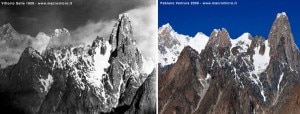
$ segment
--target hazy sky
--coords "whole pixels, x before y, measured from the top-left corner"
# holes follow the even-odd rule
[[[80,43],[91,44],[94,39],[98,36],[108,38],[112,31],[114,25],[117,21],[119,14],[123,13],[127,13],[131,20],[134,36],[137,42],[137,45],[144,57],[149,57],[156,60],[157,50],[157,13],[156,0],[53,0],[56,1],[63,1],[72,2],[72,5],[68,6],[40,6],[36,5],[32,6],[4,6],[0,4],[0,26],[9,22],[17,32],[24,34],[30,35],[33,37],[31,40],[33,47],[41,51],[46,47],[50,39],[44,40],[36,37],[39,32],[43,32],[47,34],[54,32],[54,29],[59,29],[64,28],[68,29],[71,34],[71,39],[66,39],[73,43]],[[20,54],[19,52],[10,51],[5,53],[0,53],[0,63],[2,57],[18,59]],[[43,0],[30,0],[36,2]],[[26,46],[23,46],[24,49],[17,49],[20,50],[24,50]],[[17,0],[18,2],[27,0]],[[19,45],[25,45],[20,43]],[[57,45],[63,45],[62,43]],[[16,50],[15,48],[10,50]]]
[[[100,20],[109,20],[116,19],[120,13],[123,13],[129,10],[137,8],[142,7],[148,6],[155,3],[155,0],[53,0],[56,1],[65,1],[72,2],[72,5],[68,6],[37,6],[39,5],[31,6],[26,5],[24,6],[6,6],[0,5],[0,25],[7,23],[11,23],[14,28],[20,33],[27,34],[34,36],[39,32],[49,32],[54,30],[52,29],[60,28],[64,27],[71,31],[77,29],[78,27],[86,25],[89,22],[97,22]],[[49,0],[30,0],[35,2],[40,1],[51,1]],[[5,0],[8,1],[29,1],[27,0]]]

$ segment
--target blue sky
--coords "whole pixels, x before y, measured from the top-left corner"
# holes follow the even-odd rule
[[[159,0],[159,27],[166,23],[170,23],[174,30],[182,34],[193,36],[198,32],[202,32],[209,36],[214,28],[226,28],[230,34],[231,38],[236,38],[245,32],[249,32],[252,36],[259,35],[267,38],[271,27],[276,17],[277,13],[282,12],[286,12],[289,18],[291,25],[292,33],[299,48],[300,44],[300,1],[298,2],[295,0]],[[224,5],[220,6],[212,5],[185,6],[181,5],[161,5],[160,2],[163,1],[177,1],[181,2],[192,1],[197,1],[201,2],[206,1],[230,1],[237,2],[237,5]]]

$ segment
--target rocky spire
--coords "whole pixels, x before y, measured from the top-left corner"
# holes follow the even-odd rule
[[[49,34],[50,38],[49,42],[47,46],[49,48],[57,48],[63,46],[68,46],[75,42],[76,41],[72,40],[70,32],[65,28],[60,28],[62,29],[55,29],[50,35]]]
[[[211,34],[210,38],[207,44],[207,46],[211,46],[222,47],[229,47],[231,46],[230,37],[226,29],[224,28],[220,29],[222,30],[218,29],[214,29],[212,33]]]
[[[58,37],[61,35],[65,35],[70,36],[70,32],[65,28],[61,28],[63,29],[55,29],[53,34],[51,35]]]
[[[112,50],[113,52],[116,48],[120,47],[123,40],[133,40],[133,35],[131,23],[130,19],[126,13],[124,14],[120,14],[119,17],[118,21],[114,26],[114,27],[110,36],[109,42],[112,46]]]
[[[275,21],[274,21],[269,34],[268,39],[270,46],[270,56],[274,56],[276,58],[280,61],[288,64],[293,68],[299,67],[300,64],[299,59],[300,59],[299,55],[299,51],[294,41],[294,37],[293,36],[288,18],[285,12],[283,12],[277,14]]]
[[[133,87],[139,86],[145,79],[141,75],[139,72],[142,67],[143,63],[142,62],[142,56],[135,44],[135,40],[133,36],[133,32],[130,19],[127,14],[120,14],[119,17],[118,21],[115,25],[112,32],[110,37],[109,42],[111,46],[111,50],[110,61],[109,59],[110,66],[108,69],[109,79],[113,79],[112,84],[114,88],[110,91],[112,93],[117,95],[113,96],[115,100],[112,104],[113,104],[115,108],[117,105],[123,106],[121,105],[129,105],[131,102],[134,96],[133,96],[137,89]],[[125,89],[127,87],[130,89]],[[117,100],[120,99],[122,100]]]
[[[89,54],[92,55],[93,55],[97,52],[95,51],[97,47],[100,47],[100,52],[103,56],[107,51],[107,48],[105,39],[102,37],[97,36],[95,40],[93,41],[91,49],[89,50]]]
[[[227,57],[230,55],[230,48],[232,44],[231,43],[230,37],[226,29],[224,28],[220,29],[222,30],[218,29],[219,30],[215,29],[214,29],[208,41],[204,51],[206,51],[206,53],[213,53],[214,56]]]

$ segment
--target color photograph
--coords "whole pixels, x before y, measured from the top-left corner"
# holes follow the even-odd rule
[[[298,47],[300,43],[300,16],[298,12],[300,9],[296,1],[244,0],[199,0],[195,1],[183,0],[159,0],[158,3],[158,36],[158,113],[161,114],[261,114],[295,114],[300,113],[299,101],[300,73],[300,56]]]

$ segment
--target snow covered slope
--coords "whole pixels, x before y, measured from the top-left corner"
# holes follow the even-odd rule
[[[209,37],[204,34],[200,32],[198,33],[193,37],[192,37],[185,35],[180,34],[174,31],[170,24],[166,24],[159,28],[158,34],[159,38],[158,37],[159,55],[159,63],[163,66],[169,65],[174,63],[176,62],[178,58],[177,58],[183,49],[184,47],[189,46],[196,50],[200,53],[202,49],[204,49],[205,46],[208,41]]]

